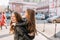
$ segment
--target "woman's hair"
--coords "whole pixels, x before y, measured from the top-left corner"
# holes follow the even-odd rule
[[[5,12],[1,12],[4,14],[5,14]]]
[[[22,20],[22,18],[20,14],[16,12],[13,12],[15,16],[17,22],[21,22]],[[13,22],[11,20],[10,27],[11,25],[10,31],[14,30],[14,27],[12,25]]]
[[[27,30],[28,28],[29,32],[36,32],[35,21],[35,11],[31,9],[27,9],[27,16],[26,17],[28,21],[28,25]]]

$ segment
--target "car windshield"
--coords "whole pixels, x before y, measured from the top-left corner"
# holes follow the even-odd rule
[[[60,16],[54,16],[49,19],[55,19],[59,17]]]

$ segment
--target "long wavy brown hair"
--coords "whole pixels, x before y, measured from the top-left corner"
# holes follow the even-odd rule
[[[13,12],[15,16],[17,22],[23,21],[22,20],[22,19],[21,15],[17,12]],[[14,27],[12,25],[13,22],[11,20],[10,27],[11,25],[10,30],[11,31],[15,30],[14,29]]]
[[[28,21],[28,25],[27,29],[28,29],[30,33],[32,32],[36,33],[36,29],[35,22],[35,11],[31,9],[27,9],[26,12],[27,12],[26,15],[27,13],[26,18]]]

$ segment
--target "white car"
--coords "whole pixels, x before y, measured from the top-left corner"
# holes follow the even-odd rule
[[[54,16],[47,19],[48,24],[49,23],[51,23],[56,19],[60,17],[60,16]]]
[[[35,15],[35,17],[37,20],[41,20],[45,19],[45,15],[43,14],[39,14],[39,13]]]

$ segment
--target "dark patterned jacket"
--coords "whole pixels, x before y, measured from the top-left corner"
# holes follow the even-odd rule
[[[22,21],[18,23],[16,23],[16,24],[14,28],[15,28],[15,31],[14,40],[33,40],[29,37],[28,32],[26,28],[27,24],[26,21]]]

